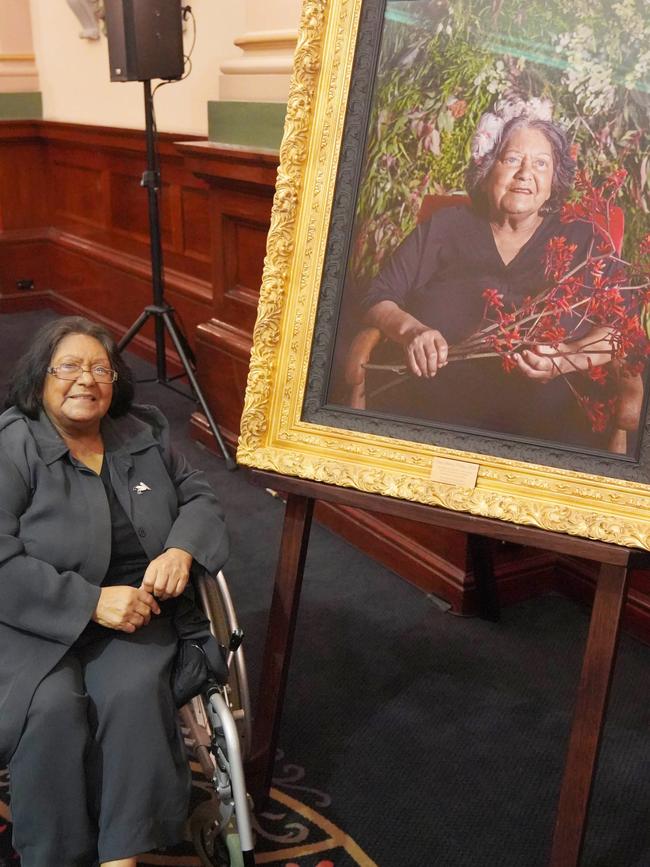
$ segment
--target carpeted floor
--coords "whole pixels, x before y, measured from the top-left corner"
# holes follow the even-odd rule
[[[352,864],[385,867],[541,867],[546,864],[575,690],[588,622],[587,612],[563,598],[548,596],[505,609],[500,624],[445,615],[430,599],[318,525],[312,532],[280,741],[273,800],[268,813],[259,817],[258,862],[305,867],[345,867]],[[647,696],[650,649],[624,636],[622,642],[582,867],[650,867],[650,709]],[[144,385],[138,394],[143,402],[156,402],[170,417],[177,441],[192,463],[205,469],[224,501],[234,548],[226,572],[246,638],[246,654],[255,697],[283,511],[282,502],[247,484],[244,472],[227,473],[221,461],[186,437],[192,402],[156,385]],[[0,378],[6,379],[7,367],[48,312],[0,316]],[[176,865],[199,864],[188,846],[163,856],[150,856],[141,863]],[[0,775],[0,826],[7,788],[7,778]],[[205,797],[204,783],[197,779],[196,803]],[[139,360],[134,361],[140,375],[150,369]]]

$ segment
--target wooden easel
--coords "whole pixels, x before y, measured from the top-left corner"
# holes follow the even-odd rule
[[[601,563],[569,741],[549,863],[549,867],[578,867],[583,843],[591,792],[606,711],[630,569],[649,566],[650,555],[646,552],[428,506],[266,472],[251,471],[251,479],[255,484],[287,494],[286,508],[262,667],[262,688],[254,717],[252,756],[247,767],[247,782],[258,803],[268,797],[290,660],[314,504],[318,500],[396,516],[469,533],[483,615],[495,620],[499,616],[491,556],[485,542],[486,537],[589,559]]]

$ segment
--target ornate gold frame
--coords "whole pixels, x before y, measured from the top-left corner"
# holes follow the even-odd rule
[[[305,422],[301,418],[318,298],[362,0],[305,0],[292,80],[264,271],[237,458],[243,465],[413,501],[631,547],[650,549],[650,485],[449,449]],[[476,486],[472,489],[431,481],[432,461],[437,457],[479,464]]]

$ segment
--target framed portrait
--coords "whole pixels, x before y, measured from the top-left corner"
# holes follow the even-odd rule
[[[240,464],[622,545],[650,549],[650,435],[648,431],[648,360],[650,349],[650,23],[636,2],[532,0],[525,7],[513,0],[305,0],[291,87],[238,451]]]

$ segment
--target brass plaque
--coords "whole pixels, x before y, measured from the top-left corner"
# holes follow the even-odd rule
[[[433,481],[465,488],[475,488],[480,464],[463,461],[444,458],[440,457],[433,458],[431,477]]]

